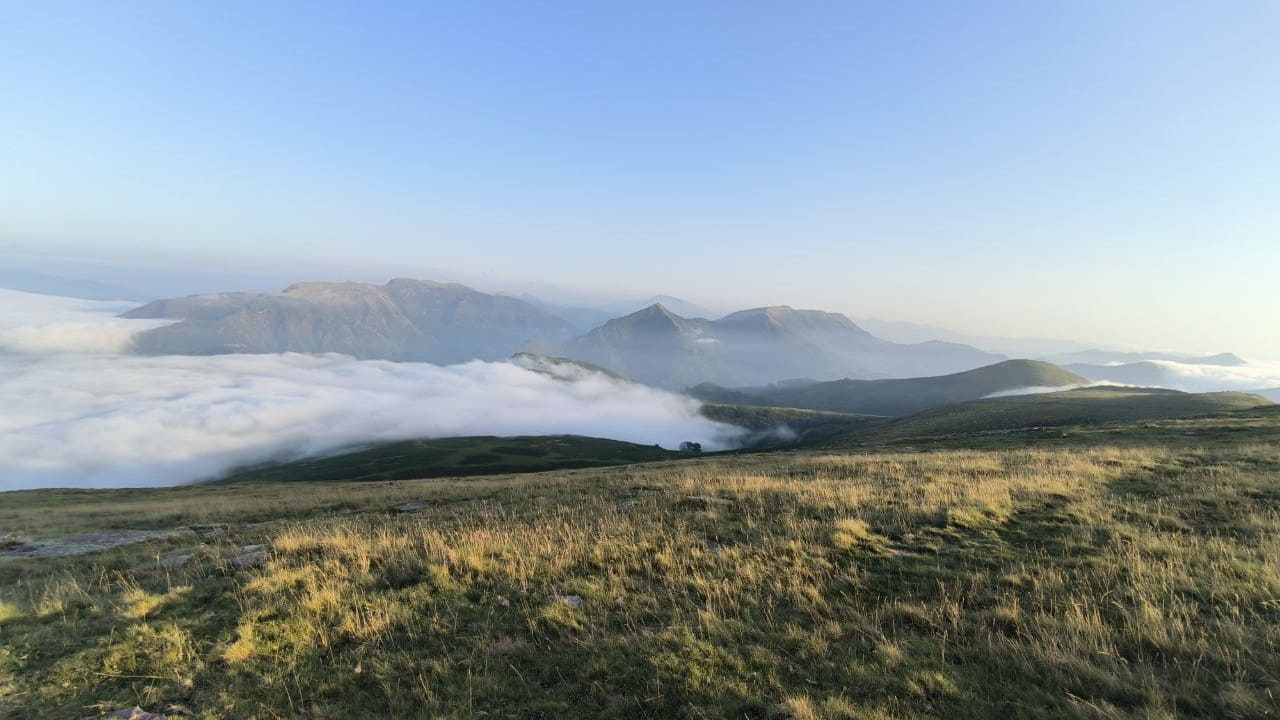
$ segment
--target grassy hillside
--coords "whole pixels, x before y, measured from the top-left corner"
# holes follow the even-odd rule
[[[0,717],[79,717],[132,705],[193,718],[638,718],[1273,718],[1280,692],[1280,412],[1161,422],[1158,432],[1132,425],[1126,448],[1096,439],[1069,447],[860,453],[793,452],[710,457],[621,468],[576,470],[512,477],[367,483],[239,483],[156,490],[11,493],[0,506],[0,524],[12,532],[3,545],[120,527],[181,530],[179,534],[80,557],[0,562]]]
[[[1255,391],[1255,394],[1258,394],[1274,402],[1280,403],[1280,388],[1269,388]]]
[[[669,459],[681,454],[659,448],[613,440],[575,436],[548,436],[504,437],[481,436],[407,441],[382,444],[330,457],[277,464],[245,470],[229,477],[225,481],[336,481],[375,481],[529,472],[614,465]]]
[[[1025,428],[1066,426],[1194,416],[1255,407],[1270,404],[1267,399],[1254,394],[1227,392],[1211,393],[1190,393],[1150,388],[1094,387],[1057,392],[984,399],[927,411],[903,418],[863,434],[860,439],[883,439],[1000,432]]]
[[[865,431],[888,422],[889,418],[878,416],[787,408],[707,403],[702,406],[701,413],[710,419],[744,428],[757,433],[751,444],[758,445],[777,445],[798,442],[811,443],[850,433]]]
[[[973,370],[942,376],[884,380],[844,380],[808,384],[797,387],[765,388],[743,393],[705,385],[689,389],[691,394],[711,402],[749,404],[877,415],[900,416],[928,409],[981,398],[997,393],[1029,388],[1059,387],[1086,384],[1086,379],[1048,363],[1029,360],[1011,360]]]

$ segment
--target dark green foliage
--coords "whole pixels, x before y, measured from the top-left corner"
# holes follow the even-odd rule
[[[759,433],[752,444],[759,446],[783,445],[801,442],[811,443],[833,438],[845,434],[868,430],[888,422],[889,418],[869,415],[747,405],[713,404],[709,403],[702,406],[701,411],[704,416],[716,421],[744,428]],[[783,433],[773,432],[780,428],[785,429]]]
[[[330,457],[281,463],[237,472],[225,478],[225,482],[314,480],[331,481],[376,481],[529,472],[626,464],[670,459],[682,455],[656,447],[605,439],[563,435],[559,436],[527,436],[506,438],[489,436],[417,440],[382,444]]]

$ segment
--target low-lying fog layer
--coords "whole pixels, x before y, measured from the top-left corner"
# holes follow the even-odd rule
[[[1247,391],[1280,387],[1280,363],[1252,361],[1246,366],[1222,366],[1179,362],[1163,360],[1152,360],[1153,364],[1161,367],[1169,376],[1169,381],[1165,384],[1171,388],[1194,392],[1207,392],[1225,390]]]
[[[1097,385],[1110,385],[1113,383],[1102,382],[1094,383],[1063,386],[1033,386],[1017,388],[991,393],[984,396],[983,399],[1008,397],[1035,394],[1042,394],[1059,392]]]
[[[107,487],[181,484],[211,477],[240,465],[274,458],[315,455],[365,441],[468,435],[579,434],[673,447],[688,439],[715,449],[732,442],[736,429],[702,418],[695,400],[589,373],[565,381],[507,363],[475,362],[454,366],[355,360],[343,356],[255,355],[142,357],[125,354],[129,334],[154,324],[113,318],[129,305],[76,301],[0,290],[0,490],[46,487]]]
[[[1231,391],[1249,392],[1268,391],[1263,394],[1273,398],[1280,397],[1280,363],[1252,362],[1246,366],[1222,366],[1162,360],[1153,360],[1148,362],[1161,370],[1160,381],[1145,383],[1141,386],[1163,388],[1197,393],[1202,392]],[[1099,379],[1076,385],[1063,386],[1024,387],[997,392],[984,396],[990,398],[1055,392],[1093,386],[1106,386],[1133,387],[1132,383]]]

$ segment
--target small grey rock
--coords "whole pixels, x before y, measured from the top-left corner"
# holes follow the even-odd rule
[[[414,501],[395,506],[395,510],[401,513],[408,514],[420,513],[430,507],[430,503],[425,501]]]
[[[83,718],[83,720],[169,720],[166,716],[145,711],[138,707],[123,709],[100,715]]]
[[[170,553],[159,558],[159,566],[170,568],[176,568],[184,566],[194,557],[194,553],[188,552],[178,552],[176,553]]]
[[[232,566],[237,570],[248,570],[262,565],[267,560],[267,553],[263,546],[259,545],[257,546],[245,546],[248,548],[258,548],[232,558],[231,562]]]
[[[585,600],[581,596],[575,595],[564,595],[557,599],[573,608],[578,608],[582,606]]]

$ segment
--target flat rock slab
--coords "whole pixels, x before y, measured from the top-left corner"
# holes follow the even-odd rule
[[[394,507],[399,513],[409,514],[414,514],[422,512],[430,507],[432,503],[425,501],[418,501],[401,504]]]
[[[0,560],[35,558],[56,558],[82,555],[150,540],[168,538],[187,534],[191,531],[185,529],[169,530],[126,530],[97,532],[54,539],[29,541],[19,546],[0,551]]]
[[[241,554],[231,559],[231,565],[238,570],[248,570],[259,566],[265,563],[269,556],[269,552],[264,545],[246,545],[241,548]]]

